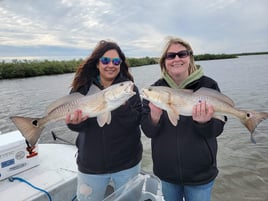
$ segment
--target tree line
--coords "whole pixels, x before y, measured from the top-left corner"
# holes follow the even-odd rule
[[[52,61],[46,60],[42,61],[38,60],[12,60],[12,62],[8,62],[2,61],[0,64],[0,79],[24,78],[37,76],[48,75],[62,74],[67,73],[71,73],[75,72],[80,63],[84,61],[81,58],[80,60],[58,61]],[[239,54],[203,54],[194,56],[195,61],[202,60],[227,59],[236,58],[242,55],[248,55],[254,53],[243,53]],[[147,65],[158,64],[159,58],[151,57],[143,57],[141,58],[127,58],[127,62],[130,67],[135,67]],[[253,54],[259,54],[258,52]],[[265,53],[268,54],[268,52]]]

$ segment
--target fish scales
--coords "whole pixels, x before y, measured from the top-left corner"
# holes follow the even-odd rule
[[[76,110],[80,109],[84,116],[97,117],[97,121],[100,127],[104,126],[106,124],[110,124],[111,120],[111,112],[126,102],[131,97],[136,94],[133,90],[134,88],[134,83],[131,81],[126,81],[116,84],[112,85],[104,90],[99,89],[96,93],[87,95],[85,96],[79,93],[71,94],[58,99],[49,105],[46,110],[45,115],[41,118],[28,117],[20,116],[12,116],[10,117],[13,122],[18,129],[25,138],[31,145],[35,145],[40,137],[42,131],[46,126],[46,125],[60,120],[64,120],[68,114],[73,114]]]
[[[218,115],[232,116],[239,119],[242,124],[248,129],[251,134],[251,139],[254,143],[253,132],[260,122],[268,118],[268,112],[259,112],[251,110],[245,110],[237,109],[234,105],[234,103],[231,98],[215,90],[207,88],[201,88],[194,92],[192,90],[184,89],[173,89],[169,87],[161,86],[150,86],[141,90],[141,97],[153,103],[153,104],[166,111],[171,122],[175,127],[177,124],[179,119],[179,115],[190,116],[192,115],[192,108],[201,101],[206,101],[207,104],[213,106],[215,113],[214,118],[223,119]]]

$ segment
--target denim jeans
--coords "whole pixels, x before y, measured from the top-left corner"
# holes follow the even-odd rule
[[[103,174],[85,174],[78,171],[77,186],[77,199],[80,201],[101,201],[103,200],[105,195],[106,189],[110,181],[112,181],[114,185],[114,189],[116,190],[126,183],[140,172],[140,162],[139,164],[129,169],[113,173]]]
[[[214,180],[207,184],[194,186],[186,185],[183,186],[170,183],[164,181],[160,181],[162,182],[162,188],[163,194],[165,201],[210,201],[212,189],[214,182]]]

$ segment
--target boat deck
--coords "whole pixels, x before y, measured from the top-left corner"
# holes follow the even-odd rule
[[[39,156],[40,160],[40,165],[27,170],[12,177],[16,178],[20,178],[30,183],[35,186],[48,192],[51,197],[53,201],[72,201],[76,194],[77,176],[77,167],[76,163],[75,156],[77,149],[75,146],[62,144],[39,144],[38,151]],[[24,201],[45,201],[49,200],[48,195],[40,191],[35,189],[23,182],[16,180],[12,182],[7,179],[0,181],[0,194],[1,200]]]
[[[11,182],[9,178],[0,181],[0,200],[23,201],[74,201],[76,196],[77,182],[77,171],[76,156],[77,149],[74,145],[60,144],[38,144],[38,153],[39,165],[38,165],[12,176],[13,180]],[[164,201],[162,194],[162,188],[160,180],[156,176],[142,172],[126,184],[114,192],[112,186],[109,185],[107,189],[105,201],[148,201],[146,200],[155,201]]]

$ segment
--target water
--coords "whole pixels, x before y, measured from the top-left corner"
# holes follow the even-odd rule
[[[268,120],[261,123],[257,128],[255,132],[255,137],[257,144],[251,143],[249,133],[237,119],[230,117],[225,127],[224,133],[218,139],[219,144],[218,161],[218,165],[220,172],[216,180],[212,196],[212,200],[223,201],[229,200],[236,201],[267,201],[268,193]],[[200,61],[196,63],[203,65],[206,74],[217,80],[222,92],[232,98],[236,104],[237,108],[268,112],[268,96],[267,91],[268,81],[267,77],[268,73],[268,55],[259,55],[257,56],[244,56],[237,59],[233,59],[209,61]],[[19,115],[41,117],[46,107],[54,100],[69,93],[70,85],[74,74],[63,74],[65,75],[45,76],[32,78],[0,81],[0,131],[3,133],[16,129],[8,117],[14,115]],[[160,71],[158,65],[147,66],[132,68],[131,71],[135,78],[136,83],[139,88],[152,84],[160,75]],[[63,122],[49,126],[41,136],[41,143],[60,143],[60,141],[54,141],[50,133],[52,129],[58,137],[65,139],[73,143],[76,137],[76,133],[70,132],[65,126]],[[144,152],[142,164],[144,170],[151,172],[152,168],[150,148],[150,140],[143,136]]]

